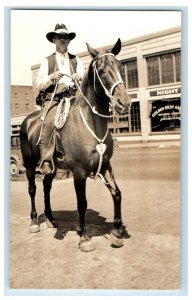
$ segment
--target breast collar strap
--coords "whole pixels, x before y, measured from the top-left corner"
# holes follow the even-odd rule
[[[98,137],[90,127],[87,122],[84,116],[80,106],[79,105],[80,114],[83,121],[83,122],[87,128],[88,130],[91,134],[97,141],[97,142],[101,143],[105,143],[104,142],[108,134],[108,127],[105,134],[103,138],[103,139],[98,138]]]

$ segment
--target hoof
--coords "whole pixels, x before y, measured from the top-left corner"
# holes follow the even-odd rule
[[[114,232],[111,232],[110,237],[111,243],[111,247],[115,248],[119,248],[123,246],[123,239],[115,235]]]
[[[29,232],[32,233],[36,233],[40,231],[40,225],[39,225],[37,220],[33,220],[35,221],[32,221],[29,228]]]
[[[79,243],[79,247],[82,252],[90,252],[95,250],[95,249],[91,241],[87,236],[83,236],[83,238],[82,236]]]
[[[46,224],[48,228],[58,228],[59,227],[57,222],[55,221],[57,220],[53,220],[51,221],[47,219],[46,220]]]
[[[121,238],[126,239],[130,238],[131,236],[128,232],[125,226],[124,225],[118,230],[120,230],[120,234]]]

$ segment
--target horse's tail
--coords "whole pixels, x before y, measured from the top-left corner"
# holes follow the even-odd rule
[[[28,138],[26,130],[25,122],[23,122],[20,129],[20,142],[21,152],[23,160],[23,164],[25,168],[29,168],[31,167],[32,157],[32,152],[30,146],[28,142]]]
[[[29,132],[30,130],[28,124],[30,117],[33,117],[31,113],[31,116],[29,116],[25,119],[21,125],[20,132],[20,142],[21,152],[23,160],[23,164],[25,168],[32,169],[34,169],[36,166],[38,159],[39,159],[37,151],[33,151],[35,150],[33,148],[37,147],[30,141],[29,135],[30,136]]]

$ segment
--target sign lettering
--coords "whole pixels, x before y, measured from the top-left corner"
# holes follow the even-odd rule
[[[163,96],[173,94],[178,94],[182,91],[181,90],[180,88],[173,88],[171,89],[160,90],[152,91],[150,92],[150,96]]]
[[[175,130],[175,129],[180,127],[181,112],[180,99],[176,100],[177,99],[173,100],[165,100],[167,101],[161,100],[153,101],[152,104],[151,119],[152,131],[160,131]]]

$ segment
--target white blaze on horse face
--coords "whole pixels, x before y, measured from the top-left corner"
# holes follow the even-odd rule
[[[119,81],[122,81],[122,78],[119,72],[117,70],[117,77]]]

